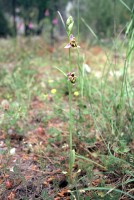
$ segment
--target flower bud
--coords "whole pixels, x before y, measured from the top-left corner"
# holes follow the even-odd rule
[[[71,15],[67,20],[66,23],[67,27],[68,26],[72,23],[73,23],[73,19]]]
[[[74,22],[72,22],[68,27],[68,31],[71,33],[73,26]]]

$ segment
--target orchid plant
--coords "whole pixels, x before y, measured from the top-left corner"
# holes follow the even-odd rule
[[[66,26],[63,19],[60,13],[61,12],[58,12],[60,16],[67,33],[69,42],[64,48],[69,50],[69,65],[70,73],[69,71],[66,75],[61,69],[56,68],[60,71],[68,78],[68,82],[69,98],[69,145],[70,149],[69,160],[69,170],[68,175],[69,173],[69,179],[71,183],[72,181],[72,172],[75,160],[75,150],[73,148],[73,121],[72,104],[72,85],[75,85],[76,79],[75,72],[70,72],[72,71],[71,54],[71,48],[77,49],[75,48],[80,48],[80,47],[77,43],[74,36],[73,37],[72,30],[74,23],[72,16],[69,17],[66,22]]]
[[[72,30],[74,22],[72,16],[71,16],[67,19],[66,24],[66,31],[68,36],[69,42],[64,48],[69,50],[69,59],[70,71],[67,75],[68,79],[69,83],[68,81],[69,98],[69,141],[70,147],[69,164],[69,174],[70,182],[72,182],[72,173],[73,167],[75,160],[75,150],[73,148],[73,141],[72,143],[73,137],[73,121],[72,104],[72,85],[74,85],[76,81],[76,79],[75,72],[70,72],[72,71],[71,54],[71,48],[80,48],[80,47],[77,43],[74,36],[73,37]]]

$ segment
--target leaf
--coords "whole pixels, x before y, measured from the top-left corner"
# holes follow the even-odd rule
[[[70,172],[73,167],[75,160],[75,150],[71,150],[70,153],[70,163],[69,161],[70,170]]]

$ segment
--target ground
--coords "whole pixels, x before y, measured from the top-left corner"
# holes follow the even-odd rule
[[[134,194],[133,190],[134,184],[134,150],[133,146],[134,142],[133,137],[133,94],[132,89],[128,87],[129,93],[129,101],[124,92],[124,99],[119,93],[122,87],[123,73],[123,69],[125,57],[125,47],[119,53],[107,45],[103,46],[97,44],[93,46],[81,42],[79,55],[76,50],[72,50],[72,60],[73,70],[76,74],[76,83],[72,87],[73,127],[73,149],[75,149],[76,156],[71,179],[70,181],[68,168],[69,164],[69,124],[68,81],[66,77],[59,71],[69,72],[68,50],[64,49],[66,41],[57,43],[52,47],[42,38],[34,38],[1,39],[0,46],[1,51],[0,56],[0,101],[1,103],[0,112],[0,200],[27,200],[41,199],[68,200],[72,199],[85,200],[95,199],[114,200],[121,200],[134,199]],[[77,65],[82,65],[86,64],[84,83],[84,89],[81,90],[81,86],[77,82],[79,74],[78,73]],[[133,81],[133,70],[131,67],[129,72],[130,76],[129,82],[132,87]],[[82,90],[84,95],[80,96]]]

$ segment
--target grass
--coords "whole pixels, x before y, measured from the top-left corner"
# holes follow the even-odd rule
[[[73,50],[71,52],[71,65],[77,76],[76,84],[72,86],[70,91],[71,97],[71,123],[73,127],[71,130],[71,149],[75,149],[75,161],[71,167],[72,183],[68,182],[68,164],[69,160],[68,123],[70,116],[68,100],[69,96],[68,87],[68,81],[65,75],[69,70],[69,60],[63,43],[51,47],[41,38],[19,38],[15,41],[11,39],[1,39],[0,46],[0,100],[1,104],[0,111],[0,159],[1,175],[0,197],[4,199],[13,197],[15,199],[79,199],[107,199],[134,199],[133,187],[134,181],[134,158],[133,153],[134,113],[133,109],[134,103],[134,93],[133,88],[134,72],[132,67],[134,63],[133,52],[133,31],[128,24],[126,39],[123,41],[117,38],[108,46],[102,44],[90,47],[83,43],[80,44],[81,48],[79,54]],[[91,69],[90,74],[86,71],[79,71],[76,62],[81,68],[84,62],[89,65]],[[10,154],[13,147],[16,150],[14,154]],[[63,75],[60,71],[66,72]],[[116,56],[115,53],[115,45],[116,47]]]

